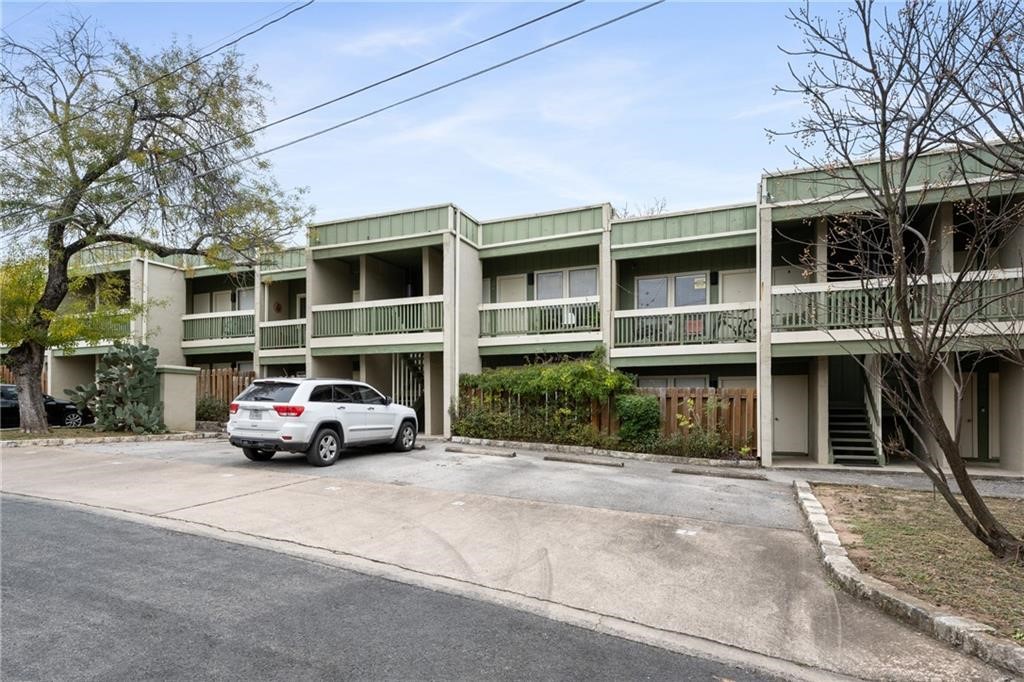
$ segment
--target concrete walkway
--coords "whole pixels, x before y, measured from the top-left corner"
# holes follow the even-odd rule
[[[123,447],[114,456],[97,446],[84,449],[19,449],[2,452],[3,491],[130,512],[184,529],[209,530],[281,542],[296,548],[311,548],[411,572],[420,580],[452,581],[479,589],[481,598],[523,597],[552,607],[552,615],[561,606],[671,634],[679,634],[850,677],[893,680],[987,680],[1006,676],[914,631],[828,585],[804,531],[715,521],[711,513],[699,518],[601,508],[408,485],[344,479],[344,460],[329,471],[308,468],[241,464],[236,456],[220,465],[132,455]],[[553,477],[566,464],[544,463]],[[781,486],[770,482],[741,482],[753,486]],[[702,482],[696,482],[689,494],[698,496]],[[699,502],[713,510],[715,498]],[[506,459],[500,466],[522,466]]]

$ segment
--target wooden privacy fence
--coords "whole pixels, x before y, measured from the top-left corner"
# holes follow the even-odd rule
[[[235,369],[223,368],[221,369],[202,369],[198,375],[197,384],[197,400],[207,397],[215,398],[229,403],[248,386],[256,378],[255,371],[242,372]]]
[[[721,389],[707,388],[661,388],[655,389],[639,389],[639,393],[653,395],[659,399],[662,418],[662,431],[665,436],[690,429],[685,424],[681,425],[679,417],[706,426],[715,424],[729,433],[734,448],[750,447],[752,452],[757,451],[757,405],[756,388]]]
[[[15,377],[13,371],[8,367],[4,365],[0,365],[0,383],[7,384],[11,384],[15,383]],[[41,376],[41,387],[43,392],[46,393],[48,388],[47,383],[47,378],[45,369]]]

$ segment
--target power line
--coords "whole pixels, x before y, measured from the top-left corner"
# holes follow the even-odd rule
[[[132,95],[166,78],[192,66],[206,58],[218,53],[267,28],[281,21],[313,4],[317,0],[308,0],[301,5],[292,9],[280,16],[268,21],[236,38],[200,55],[192,60],[133,89],[122,93],[73,116],[60,124],[56,124],[44,130],[37,132],[10,144],[4,147],[0,152],[5,151],[43,135],[59,129],[60,127],[91,113],[97,112],[100,108],[114,103],[121,98]]]
[[[490,42],[582,4],[586,0],[575,0],[565,5],[522,22],[509,28],[458,48],[435,58],[317,104],[225,139],[213,143],[200,149],[185,154],[183,158],[192,157],[231,142],[266,130],[273,127],[396,80],[484,44]],[[90,190],[100,189],[110,184],[130,180],[145,174],[148,171],[138,171],[118,180],[111,179],[96,183]],[[0,218],[8,218],[40,208],[47,208],[46,204],[38,203],[4,215]]]
[[[194,181],[229,168],[320,136],[390,110],[455,86],[584,36],[664,3],[666,0],[655,1],[621,14],[577,32],[466,75],[344,121],[235,160],[231,162],[179,180],[174,185],[186,180]],[[119,204],[131,203],[157,192],[157,187],[114,203]],[[43,226],[47,223],[38,223],[36,227]]]
[[[9,27],[12,26],[32,14],[46,5],[49,4],[49,0],[42,1],[34,7],[16,18],[12,21],[7,23],[2,29],[5,33]]]

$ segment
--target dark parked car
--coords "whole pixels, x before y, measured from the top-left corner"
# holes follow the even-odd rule
[[[93,421],[93,415],[87,410],[79,411],[71,401],[57,399],[44,393],[44,406],[49,424],[59,426],[78,427]],[[11,384],[1,384],[0,389],[0,427],[14,427],[19,426],[20,422],[17,386]]]

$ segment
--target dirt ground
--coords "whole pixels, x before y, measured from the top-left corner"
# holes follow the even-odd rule
[[[814,484],[814,492],[825,508],[852,560],[860,569],[917,597],[992,626],[1002,635],[1024,645],[1024,556],[1016,564],[998,560],[965,529],[939,494],[891,488]],[[1024,499],[987,498],[990,508],[1009,530],[1019,536],[1024,533]]]

